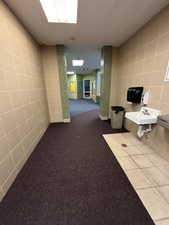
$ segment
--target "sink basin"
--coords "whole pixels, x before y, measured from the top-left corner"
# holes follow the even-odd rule
[[[128,112],[125,114],[125,118],[129,119],[130,120],[139,125],[154,124],[158,123],[157,122],[157,119],[160,114],[160,111],[158,110],[146,107],[142,107],[140,111],[136,112]]]

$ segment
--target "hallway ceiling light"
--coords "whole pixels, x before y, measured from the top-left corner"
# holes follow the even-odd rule
[[[72,71],[68,71],[67,74],[69,75],[73,75],[76,74]]]
[[[42,7],[49,23],[71,23],[76,24],[77,22],[77,14],[78,4],[78,0],[40,0]]]
[[[72,60],[73,67],[74,66],[83,66],[84,64],[84,60]]]

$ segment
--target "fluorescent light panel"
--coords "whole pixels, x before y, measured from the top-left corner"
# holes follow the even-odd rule
[[[75,74],[74,71],[68,71],[67,74],[70,75],[74,75]]]
[[[84,62],[84,60],[72,60],[73,67],[74,66],[83,66]]]
[[[76,24],[77,22],[77,14],[78,4],[78,0],[40,0],[42,7],[49,23],[71,23]]]

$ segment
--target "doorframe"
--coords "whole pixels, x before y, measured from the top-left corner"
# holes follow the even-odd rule
[[[103,61],[101,69],[101,81],[100,102],[100,112],[99,116],[101,120],[108,120],[109,118],[110,98],[111,82],[112,62],[112,50],[113,50],[112,46],[104,46],[102,49],[102,58],[101,60]],[[60,80],[61,98],[62,102],[63,120],[65,122],[69,122],[71,121],[70,117],[70,113],[68,96],[67,77],[67,73],[65,55],[65,47],[62,45],[58,45],[56,46],[57,50],[58,61],[59,73]]]

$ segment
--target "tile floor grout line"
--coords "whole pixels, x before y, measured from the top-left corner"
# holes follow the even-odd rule
[[[149,179],[148,173],[147,175],[144,170],[153,168],[158,169],[159,173],[163,175],[164,176],[164,182],[166,179],[167,183],[169,181],[169,177],[160,169],[163,168],[167,168],[167,164],[169,167],[169,162],[167,161],[156,153],[150,153],[132,154],[128,153],[130,152],[125,151],[125,148],[120,148],[121,151],[126,153],[126,156],[119,156],[117,155],[118,151],[119,150],[115,151],[116,147],[112,148],[111,143],[106,140],[106,137],[105,139],[109,146],[114,156],[118,162],[128,179],[138,196],[139,196],[138,192],[140,191],[149,190],[154,190],[163,203],[164,202],[167,207],[169,206],[169,203],[165,197],[160,191],[161,186],[162,187],[169,187],[169,183],[163,184],[159,184],[158,180],[154,179]],[[127,174],[131,172],[132,171],[137,171],[137,170],[141,171],[141,172],[147,181],[147,182],[151,184],[146,187],[137,188],[134,184],[134,180]],[[155,222],[162,221],[164,221],[169,218],[165,213],[163,215],[159,216],[159,219],[154,219],[155,218],[153,217],[158,218],[158,216],[152,214],[151,210],[149,208],[145,202],[139,197],[141,201],[144,205],[149,213]],[[144,156],[146,160],[147,159],[152,165],[153,166],[145,166],[144,168],[144,159],[143,162],[143,166],[142,166],[133,159],[134,156]],[[123,163],[120,162],[120,159],[126,159],[124,158],[129,159],[129,163],[130,165],[130,160],[135,164],[137,168],[129,168],[131,169],[124,168]],[[137,145],[128,145],[134,147],[136,147],[137,149]],[[159,204],[159,206],[157,208],[161,206]],[[120,147],[120,142],[119,145]],[[154,184],[151,183],[153,182]]]
[[[154,220],[154,222],[161,222],[167,220],[169,220],[169,217],[165,217],[163,218],[158,220]]]

